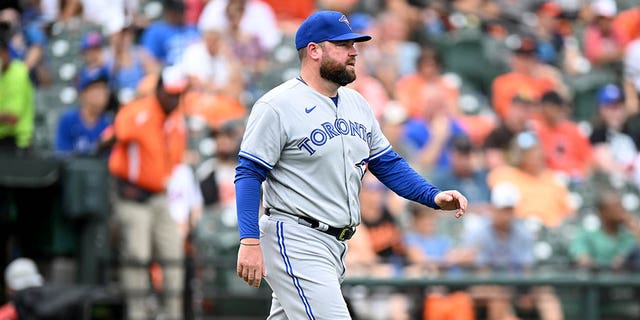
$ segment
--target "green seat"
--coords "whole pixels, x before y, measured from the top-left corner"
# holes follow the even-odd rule
[[[444,38],[438,41],[437,47],[441,54],[443,61],[443,71],[448,72],[453,72],[461,76],[464,84],[469,85],[477,91],[486,94],[490,93],[493,79],[498,75],[506,71],[506,65],[498,65],[493,62],[487,57],[485,43],[488,39],[481,34],[471,33],[464,33]]]
[[[616,82],[618,78],[615,71],[611,68],[594,68],[589,73],[582,75],[566,79],[573,93],[573,101],[572,118],[576,121],[591,121],[597,114],[597,109],[598,105],[596,96],[599,89],[604,85],[608,83]]]
[[[542,227],[539,232],[535,249],[538,255],[537,260],[537,268],[541,269],[564,270],[568,268],[571,264],[571,258],[569,252],[568,246],[570,239],[576,231],[577,227],[576,225],[570,223],[551,229],[553,228]]]

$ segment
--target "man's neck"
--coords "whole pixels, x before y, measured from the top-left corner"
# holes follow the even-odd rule
[[[303,68],[300,73],[300,77],[307,85],[321,94],[329,97],[333,97],[337,96],[338,92],[339,85],[333,82],[327,80],[323,78],[317,73],[312,72]]]

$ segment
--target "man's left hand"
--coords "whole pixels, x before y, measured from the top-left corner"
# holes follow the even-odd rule
[[[435,198],[435,203],[443,210],[456,210],[455,214],[456,218],[460,218],[465,212],[467,207],[468,201],[461,193],[455,190],[449,190],[438,193]]]

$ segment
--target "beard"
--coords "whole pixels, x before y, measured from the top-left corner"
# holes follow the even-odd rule
[[[320,76],[325,79],[329,81],[333,82],[341,86],[345,86],[350,83],[354,81],[356,77],[355,71],[351,70],[347,70],[347,65],[339,63],[335,60],[330,58],[324,58],[321,63],[320,68]]]

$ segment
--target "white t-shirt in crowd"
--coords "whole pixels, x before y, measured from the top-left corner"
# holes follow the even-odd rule
[[[218,86],[223,86],[229,83],[231,78],[231,68],[230,64],[225,58],[220,55],[210,55],[203,41],[200,41],[191,45],[185,49],[180,65],[181,70],[187,75],[196,77],[204,82],[212,83]]]
[[[167,195],[169,206],[169,210],[172,217],[179,223],[188,223],[189,213],[192,209],[202,207],[203,205],[203,199],[201,191],[192,169],[187,164],[181,164],[175,168],[167,186]]]
[[[269,51],[281,42],[282,34],[277,25],[277,20],[272,8],[265,2],[258,0],[248,0],[246,4],[245,11],[240,23],[240,28],[243,33],[257,36],[263,48]],[[200,16],[198,23],[199,30],[222,29],[227,29],[228,24],[228,20],[226,16],[226,8],[229,0],[212,0],[207,3]],[[216,25],[214,28],[212,24]]]

